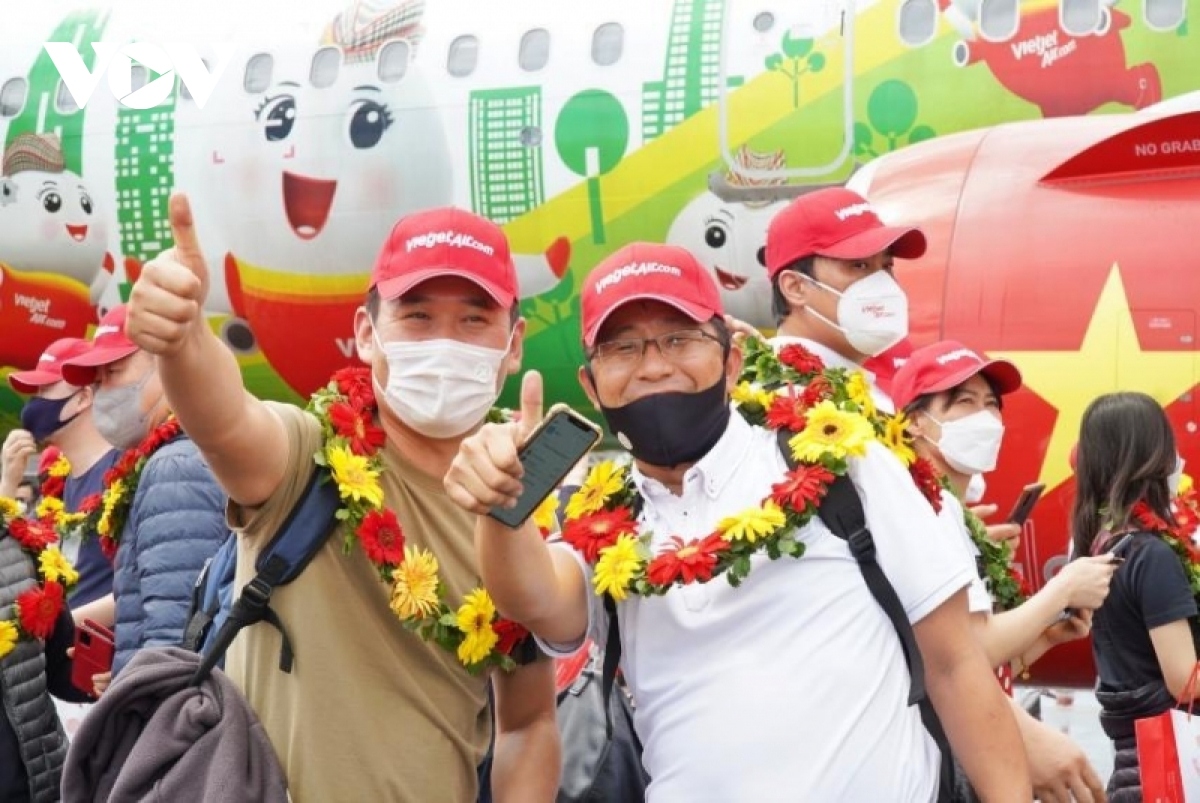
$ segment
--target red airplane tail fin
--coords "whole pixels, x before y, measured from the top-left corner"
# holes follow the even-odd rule
[[[1072,156],[1044,175],[1040,181],[1042,185],[1129,182],[1168,178],[1194,178],[1200,175],[1200,111],[1192,111],[1168,116],[1146,119],[1138,114],[1130,127],[1104,138]]]

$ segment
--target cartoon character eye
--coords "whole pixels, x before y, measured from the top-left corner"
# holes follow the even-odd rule
[[[50,192],[41,197],[42,204],[46,211],[52,213],[56,213],[62,208],[62,197],[56,192]]]
[[[355,102],[352,107],[352,112],[349,124],[349,134],[351,142],[356,149],[367,149],[372,148],[379,143],[384,133],[393,123],[393,118],[387,107],[373,100],[363,99]]]
[[[704,236],[705,241],[708,246],[715,249],[724,247],[728,240],[728,230],[725,225],[718,222],[710,222],[706,228]]]
[[[91,215],[93,210],[92,200],[86,192],[81,191],[80,200],[80,205],[85,214]]]
[[[0,180],[0,206],[5,206],[16,201],[18,188],[16,182],[8,178],[4,178]]]
[[[281,141],[287,138],[292,131],[296,117],[296,105],[295,98],[289,95],[280,95],[265,98],[254,114],[256,119],[264,122],[265,135],[267,140],[272,142]]]

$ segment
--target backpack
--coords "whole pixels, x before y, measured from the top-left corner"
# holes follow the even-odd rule
[[[231,533],[215,554],[206,561],[200,572],[194,585],[181,646],[191,652],[202,652],[210,647],[232,608],[237,551],[237,537]],[[224,669],[223,655],[216,665]]]
[[[908,704],[918,706],[923,724],[933,739],[941,755],[937,801],[941,803],[954,803],[970,795],[963,777],[956,777],[955,763],[946,735],[926,690],[923,660],[911,624],[896,592],[877,561],[873,537],[867,527],[862,502],[848,475],[840,475],[829,487],[818,508],[818,515],[834,535],[846,541],[870,592],[889,619],[900,641],[911,681]],[[607,594],[602,598],[608,621],[602,676],[602,696],[606,704],[610,699],[621,655],[621,642],[615,601]],[[788,445],[789,433],[780,430],[777,437],[780,450],[790,470],[795,470],[797,464]],[[606,732],[609,739],[613,737],[612,707],[608,706],[606,713]],[[635,517],[640,514],[640,509],[635,509]]]

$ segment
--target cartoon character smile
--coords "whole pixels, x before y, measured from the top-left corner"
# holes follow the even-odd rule
[[[333,200],[337,187],[337,181],[310,177],[284,171],[282,175],[283,199],[287,218],[295,234],[303,240],[310,240],[319,235],[328,219]]]
[[[749,280],[745,277],[734,275],[723,270],[718,266],[714,264],[713,269],[720,286],[726,290],[735,291],[741,289]]]
[[[87,238],[88,226],[86,225],[78,225],[66,224],[67,231],[70,237],[77,242],[82,242]]]

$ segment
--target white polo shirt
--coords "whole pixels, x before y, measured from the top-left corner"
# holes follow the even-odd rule
[[[981,554],[964,522],[964,512],[962,504],[950,490],[942,489],[942,506],[938,515],[939,519],[955,537],[960,544],[962,553],[970,563],[973,576],[968,591],[968,606],[971,613],[991,613],[993,609],[993,601],[987,589],[985,579],[980,575],[978,561]]]
[[[868,382],[869,391],[876,406],[880,411],[890,415],[896,411],[892,398],[878,386],[874,373],[866,369],[822,344],[806,338],[780,335],[766,341],[777,353],[787,346],[794,344],[802,345],[822,360],[827,368],[842,368],[851,371],[862,371]]]
[[[661,598],[632,597],[618,605],[625,675],[637,704],[635,724],[644,746],[644,764],[653,781],[648,794],[652,802],[705,801],[760,803],[767,801],[930,801],[935,798],[940,757],[915,708],[907,705],[910,680],[896,631],[870,593],[845,543],[816,519],[796,534],[807,547],[802,559],[754,557],[749,578],[736,590],[722,577],[705,584],[674,588]],[[959,540],[939,521],[898,460],[879,444],[871,444],[867,456],[850,462],[850,475],[860,493],[881,563],[913,623],[917,622],[971,582]],[[689,539],[710,535],[719,519],[758,505],[787,471],[773,432],[748,425],[735,412],[723,437],[685,476],[682,497],[634,470],[634,478],[645,502],[641,520],[656,554],[673,534]],[[603,645],[608,625],[600,598],[589,592],[589,635]],[[543,645],[552,655],[567,656],[579,648]],[[554,547],[571,550],[591,582],[591,570],[569,546],[560,542]]]

